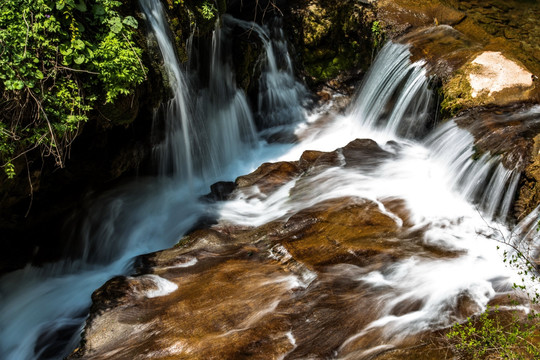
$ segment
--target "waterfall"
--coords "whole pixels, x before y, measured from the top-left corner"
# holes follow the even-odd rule
[[[269,41],[265,44],[266,56],[266,61],[259,82],[258,111],[262,124],[266,127],[290,124],[301,121],[305,119],[305,111],[303,103],[307,96],[307,91],[301,83],[295,80],[292,62],[290,56],[285,38],[280,23],[281,19],[276,19],[276,23],[272,29],[274,34],[273,41]]]
[[[349,110],[350,116],[354,117],[364,126],[368,128],[379,128],[391,135],[397,135],[408,138],[415,138],[425,134],[429,128],[432,115],[432,93],[429,88],[429,82],[423,61],[416,62],[411,64],[409,46],[388,41],[378,54],[372,66],[366,75],[363,85],[353,101],[353,105]]]
[[[535,209],[516,225],[512,233],[507,240],[508,243],[512,245],[512,249],[510,250],[510,254],[522,255],[517,259],[520,264],[526,261],[532,262],[529,264],[525,264],[527,269],[529,265],[535,265],[537,269],[540,269],[540,233],[539,229],[540,223],[540,206]]]
[[[170,174],[179,175],[191,180],[193,176],[193,163],[192,144],[198,144],[197,134],[194,130],[192,115],[191,102],[188,85],[177,58],[164,10],[160,1],[152,0],[140,0],[140,5],[146,16],[148,22],[157,42],[163,58],[163,66],[166,72],[169,87],[174,95],[164,106],[164,112],[165,136],[163,142],[158,145],[159,168],[160,174]]]
[[[306,119],[304,102],[307,98],[307,91],[303,84],[295,80],[293,65],[283,31],[280,17],[274,19],[271,28],[261,26],[255,23],[241,20],[225,15],[223,19],[224,25],[241,27],[247,31],[252,31],[257,34],[264,46],[264,58],[261,65],[261,75],[259,81],[258,104],[258,115],[260,126],[264,128],[292,124]]]
[[[234,71],[231,64],[230,53],[226,51],[231,47],[230,29],[218,20],[212,36],[209,67],[199,71],[209,74],[209,86],[199,90],[196,100],[197,126],[199,143],[196,149],[197,173],[206,178],[219,179],[227,165],[233,161],[244,156],[246,151],[253,146],[257,139],[252,112],[243,90],[237,88]]]
[[[211,211],[198,201],[198,197],[206,193],[212,181],[230,179],[247,172],[269,156],[262,151],[250,153],[256,138],[253,116],[243,91],[236,86],[228,49],[229,27],[218,23],[212,37],[210,65],[206,70],[210,79],[208,86],[197,88],[189,81],[177,59],[163,7],[159,0],[141,0],[140,5],[146,15],[149,27],[159,46],[166,78],[172,95],[159,112],[164,115],[164,140],[155,147],[160,175],[159,179],[143,179],[111,191],[94,200],[84,211],[85,215],[74,230],[72,246],[77,257],[41,267],[30,266],[3,276],[0,283],[0,352],[3,358],[10,360],[55,359],[66,357],[76,346],[90,305],[92,292],[113,276],[132,272],[133,257],[171,246],[191,227],[202,214]],[[265,49],[271,49],[271,42],[268,37]],[[280,93],[279,81],[273,91]],[[266,54],[269,60],[275,58],[271,53]],[[246,159],[248,154],[254,159]]]
[[[432,149],[432,156],[445,165],[450,170],[450,176],[447,180],[450,187],[455,189],[472,202],[477,204],[480,210],[482,210],[487,218],[492,219],[498,217],[504,220],[508,215],[520,177],[520,172],[513,169],[506,169],[501,162],[501,156],[486,153],[475,159],[473,136],[467,131],[458,127],[455,120],[450,120],[441,126],[426,139],[426,145]]]
[[[76,230],[77,241],[83,241],[80,258],[40,267],[29,267],[3,276],[0,283],[0,354],[9,360],[53,359],[67,356],[75,346],[90,305],[92,292],[113,276],[133,272],[133,257],[173,245],[204,214],[218,212],[221,221],[249,227],[287,218],[324,200],[351,197],[371,201],[401,229],[408,225],[386,204],[403,201],[403,213],[409,214],[410,229],[394,239],[393,248],[412,246],[379,267],[358,268],[356,277],[334,271],[346,263],[319,267],[334,277],[362,284],[381,306],[376,309],[378,318],[349,339],[344,339],[343,348],[356,337],[378,328],[383,329],[381,339],[390,343],[402,334],[417,333],[445,326],[458,319],[450,310],[460,296],[467,295],[479,310],[483,310],[491,298],[500,291],[499,283],[511,279],[492,243],[492,238],[507,236],[505,223],[519,180],[519,171],[504,168],[499,155],[487,153],[475,160],[473,136],[452,120],[440,126],[422,141],[418,141],[432,128],[433,97],[422,61],[411,64],[409,46],[390,42],[381,50],[345,116],[320,114],[325,121],[298,123],[297,131],[307,131],[296,144],[284,147],[265,144],[255,149],[256,136],[253,113],[242,89],[237,88],[229,51],[231,29],[235,26],[254,31],[262,41],[264,52],[257,104],[262,127],[280,126],[304,120],[305,89],[294,79],[293,69],[282,31],[277,27],[271,31],[256,24],[224,16],[213,32],[208,69],[208,84],[189,83],[177,59],[161,3],[157,0],[139,0],[163,57],[165,73],[172,95],[162,109],[164,117],[164,140],[156,146],[161,177],[145,179],[103,195],[87,208],[87,215]],[[373,135],[385,156],[368,158],[371,166],[361,167],[330,166],[292,179],[269,195],[252,188],[218,205],[203,204],[196,199],[208,190],[209,182],[218,179],[232,179],[264,161],[296,160],[304,150],[333,150],[354,139]],[[538,209],[519,225],[514,232],[522,245],[538,247]],[[401,301],[421,299],[416,310],[397,315],[392,311]],[[491,230],[499,225],[502,229],[499,235]],[[433,248],[442,254],[434,258]],[[341,159],[344,155],[338,151],[335,158]],[[311,291],[308,285],[302,292]]]

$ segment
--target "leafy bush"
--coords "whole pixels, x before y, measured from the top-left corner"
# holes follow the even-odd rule
[[[529,308],[529,313],[521,315],[519,310],[506,310],[501,314],[498,308],[493,309],[488,306],[484,312],[476,316],[467,318],[466,322],[454,324],[450,331],[446,335],[453,351],[459,358],[468,359],[482,359],[486,358],[509,359],[540,359],[540,348],[537,341],[540,336],[540,314],[538,310],[540,295],[536,289],[539,282],[538,269],[534,260],[534,248],[529,248],[526,239],[519,239],[523,235],[518,233],[507,239],[502,236],[504,240],[500,242],[506,245],[503,254],[503,262],[517,270],[517,274],[521,276],[521,283],[514,283],[513,288],[518,291],[518,298],[522,297],[520,301],[514,300],[509,295],[510,303],[516,306],[524,306]],[[520,241],[516,241],[515,236],[517,236]],[[511,319],[507,318],[511,315]]]
[[[455,324],[447,335],[451,342],[455,353],[461,358],[470,359],[481,359],[490,356],[494,356],[504,359],[536,359],[540,358],[540,350],[534,342],[535,333],[538,326],[538,314],[529,314],[526,320],[519,319],[517,313],[514,313],[512,320],[505,324],[501,322],[498,309],[492,310],[488,307],[483,313],[474,318],[468,318],[465,323],[459,323]]]
[[[120,15],[118,11],[121,2],[113,0],[96,0],[91,2],[83,0],[3,0],[0,6],[0,164],[9,177],[15,176],[13,161],[32,149],[41,149],[43,156],[52,155],[59,166],[63,166],[67,150],[80,129],[81,124],[88,120],[88,115],[98,102],[105,103],[113,102],[119,95],[129,94],[145,77],[145,70],[140,60],[142,50],[133,43],[132,39],[138,24],[134,17]]]

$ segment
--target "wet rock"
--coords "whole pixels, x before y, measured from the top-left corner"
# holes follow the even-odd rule
[[[359,167],[370,168],[376,166],[381,163],[381,160],[385,160],[392,156],[392,154],[384,150],[374,141],[370,139],[356,139],[351,142],[342,149],[342,154],[346,163],[345,167]]]
[[[123,359],[161,358],[166,359],[257,359],[280,358],[284,359],[374,356],[387,356],[392,352],[407,355],[433,336],[430,332],[396,337],[379,329],[365,331],[366,326],[387,312],[381,304],[388,286],[364,278],[369,274],[382,272],[412,255],[433,258],[454,257],[454,252],[424,244],[424,228],[414,228],[405,202],[397,198],[378,201],[348,196],[342,196],[295,209],[283,217],[259,226],[239,226],[222,222],[205,229],[200,229],[186,236],[173,248],[140,257],[139,276],[114,278],[94,293],[92,311],[85,328],[82,346],[71,358],[96,359],[116,358]],[[298,162],[265,164],[251,174],[238,179],[232,197],[253,186],[260,186],[271,192],[282,186],[293,176],[298,177],[295,186],[290,189],[290,199],[309,195],[308,183],[324,169],[352,167],[361,172],[368,154],[381,158],[391,156],[372,140],[356,140],[333,152],[306,151]],[[422,299],[405,299],[389,310],[394,316],[415,313],[425,305]]]
[[[233,192],[237,185],[233,182],[229,182],[221,181],[211,185],[211,192],[203,197],[206,199],[212,201],[223,201],[228,199],[229,195]]]
[[[503,165],[508,169],[514,169],[523,172],[535,156],[533,150],[535,138],[540,131],[540,113],[527,106],[520,105],[498,108],[476,108],[466,112],[456,119],[457,124],[472,133],[475,138],[475,148],[478,157],[487,152],[496,155],[502,155]]]
[[[446,81],[476,53],[480,48],[479,44],[473,41],[468,37],[447,24],[414,30],[399,39],[398,41],[410,44],[412,56],[410,61],[425,61],[428,72],[442,80]]]
[[[377,1],[378,17],[384,21],[388,31],[389,36],[393,38],[403,34],[405,31],[416,28],[434,25],[456,25],[463,21],[465,17],[464,13],[453,8],[445,5],[436,0],[421,1],[411,0],[400,0],[396,1],[384,0]]]
[[[412,60],[426,60],[429,73],[436,76],[442,83],[443,100],[441,106],[444,117],[455,116],[459,111],[477,106],[494,105],[502,106],[520,102],[534,102],[539,100],[539,87],[532,81],[540,70],[538,62],[534,60],[536,48],[534,40],[527,38],[522,41],[506,40],[529,35],[516,35],[522,32],[533,31],[534,25],[527,31],[522,26],[529,26],[528,20],[522,25],[517,19],[526,15],[528,7],[514,1],[509,4],[501,4],[496,0],[489,0],[486,7],[486,2],[475,1],[464,3],[451,0],[443,2],[437,0],[423,1],[408,0],[388,1],[384,0],[377,3],[377,15],[383,25],[383,29],[389,37],[411,44]],[[540,11],[540,6],[534,5],[529,11],[533,13]]]
[[[199,359],[224,359],[277,357],[289,354],[293,358],[309,353],[319,357],[327,356],[372,316],[362,314],[354,294],[362,291],[354,280],[339,275],[343,265],[335,269],[330,265],[349,263],[359,266],[376,266],[378,256],[390,251],[390,243],[378,242],[370,246],[369,239],[386,237],[395,231],[395,221],[382,213],[372,203],[350,199],[337,199],[296,215],[284,223],[273,223],[262,227],[281,228],[265,241],[254,241],[260,229],[233,230],[226,235],[214,230],[201,230],[184,240],[185,245],[149,255],[149,262],[154,263],[150,271],[179,288],[161,296],[147,296],[155,287],[145,276],[114,278],[94,293],[93,312],[85,331],[85,347],[76,355],[85,359],[103,359],[113,355],[119,358],[168,357]],[[354,317],[347,313],[347,309],[353,309]],[[292,223],[304,223],[299,227],[289,225]]]
[[[301,170],[295,162],[280,162],[276,163],[265,163],[252,173],[248,175],[238,177],[235,182],[236,186],[242,188],[254,186],[257,186],[261,192],[265,193],[270,191],[291,180],[295,177],[300,174]]]

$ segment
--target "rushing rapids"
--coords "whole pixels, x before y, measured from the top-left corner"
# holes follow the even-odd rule
[[[164,13],[158,1],[140,0],[160,47],[174,97],[165,105],[165,139],[158,147],[162,173],[176,176],[145,179],[97,198],[79,228],[78,257],[40,268],[29,267],[2,277],[0,285],[0,352],[8,359],[51,359],[68,355],[76,346],[89,307],[91,293],[112,276],[133,272],[133,258],[172,245],[203,216],[214,216],[218,222],[209,233],[195,233],[186,239],[187,246],[151,255],[146,266],[153,274],[115,279],[96,292],[95,306],[104,313],[94,313],[87,329],[82,357],[160,358],[174,355],[200,359],[230,357],[239,354],[280,358],[366,358],[411,345],[428,332],[446,327],[501,300],[518,278],[515,272],[504,265],[496,246],[510,239],[536,251],[535,211],[513,233],[505,222],[520,173],[504,167],[498,156],[486,153],[474,161],[473,137],[450,120],[426,136],[433,126],[432,96],[422,62],[410,63],[408,45],[388,43],[381,51],[346,115],[318,112],[296,126],[297,143],[288,145],[256,144],[252,112],[242,91],[236,87],[224,53],[227,22],[242,27],[250,24],[227,18],[214,32],[209,88],[190,90],[167,33]],[[266,65],[259,100],[259,116],[266,117],[266,125],[282,125],[282,111],[291,115],[289,122],[303,117],[301,85],[296,84],[282,38],[273,43],[267,30],[251,24],[265,44]],[[218,178],[229,179],[248,172],[263,161],[283,161],[276,165],[263,165],[257,172],[237,179],[237,188],[226,201],[215,203],[199,201],[210,183]],[[103,293],[117,298],[117,305],[103,305]],[[275,51],[281,51],[287,65],[276,66]],[[538,107],[527,110],[535,119],[540,116]],[[111,330],[111,335],[98,337],[103,329]],[[251,148],[251,158],[243,154]]]

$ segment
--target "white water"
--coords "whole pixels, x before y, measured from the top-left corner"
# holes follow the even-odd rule
[[[308,96],[306,87],[295,79],[292,62],[281,26],[281,19],[274,19],[275,24],[272,28],[262,27],[255,23],[241,20],[225,15],[222,19],[224,25],[240,27],[249,32],[255,32],[264,45],[262,71],[259,81],[258,106],[257,112],[263,127],[272,127],[291,124],[305,120],[306,112],[303,106]]]
[[[383,200],[396,198],[405,200],[416,228],[427,227],[423,241],[438,247],[463,251],[456,259],[435,260],[420,254],[399,262],[382,273],[373,272],[359,276],[357,281],[388,289],[380,297],[380,318],[358,333],[384,328],[389,344],[400,334],[448,324],[456,319],[449,310],[459,294],[468,293],[481,311],[493,295],[506,289],[502,284],[513,283],[515,274],[504,266],[491,238],[505,236],[509,233],[504,224],[489,219],[496,214],[503,214],[511,197],[512,185],[504,196],[503,185],[515,177],[498,168],[497,158],[482,160],[480,167],[492,161],[493,170],[478,172],[498,174],[473,183],[475,161],[471,159],[472,138],[465,136],[452,137],[459,132],[452,124],[444,126],[424,143],[399,138],[403,128],[410,129],[410,122],[417,116],[425,127],[424,115],[429,96],[424,94],[427,84],[420,64],[409,64],[406,46],[390,44],[380,54],[371,73],[347,116],[335,116],[331,122],[319,126],[316,115],[308,122],[298,126],[297,133],[304,140],[293,146],[255,148],[251,158],[221,166],[221,177],[227,179],[248,171],[254,165],[269,160],[296,160],[305,149],[333,150],[356,138],[373,138],[394,157],[379,160],[377,166],[367,170],[331,168],[312,178],[295,179],[270,196],[262,195],[254,189],[218,206],[222,221],[253,225],[288,216],[325,199],[343,196],[354,196],[374,201],[401,226],[401,219],[384,207]],[[97,200],[81,229],[84,239],[82,260],[51,265],[41,269],[29,267],[3,277],[0,286],[0,352],[5,359],[57,358],[66,355],[74,346],[90,301],[90,293],[113,275],[129,273],[133,256],[170,246],[208,209],[195,199],[207,189],[205,182],[197,180],[193,165],[191,143],[184,140],[191,126],[183,121],[191,116],[185,96],[179,104],[176,93],[168,108],[183,125],[175,125],[164,145],[175,159],[163,160],[184,178],[192,179],[192,185],[177,180],[161,179],[118,190]],[[234,111],[228,111],[227,104],[220,104],[208,112],[215,118],[249,118],[246,107],[233,105]],[[420,310],[402,316],[390,315],[396,302],[415,298],[425,299]],[[228,86],[210,85],[206,100],[223,90],[232,102],[239,96],[237,90],[224,80]],[[76,335],[54,352],[46,346],[55,343],[53,338],[61,328]],[[402,95],[390,74],[411,74],[396,80],[419,96]],[[226,78],[227,64],[212,63],[213,76]],[[163,15],[154,7],[155,22],[148,16],[154,30],[159,29]],[[487,182],[496,193],[492,202],[489,195],[479,190]],[[477,199],[487,208],[485,217],[470,200]],[[215,53],[220,52],[218,30],[214,39]],[[307,276],[302,286],[309,287],[314,278]],[[380,119],[388,119],[392,126],[379,125]],[[389,106],[391,96],[395,98],[394,107]],[[416,131],[404,132],[416,137]],[[448,146],[438,146],[448,139]],[[385,144],[388,139],[398,143]]]
[[[462,255],[448,259],[434,259],[428,254],[420,253],[386,268],[383,273],[357,268],[358,281],[381,291],[375,302],[379,304],[379,318],[344,343],[336,357],[351,359],[367,357],[371,352],[389,348],[408,335],[446,326],[462,319],[456,311],[458,299],[466,295],[476,307],[476,311],[483,311],[494,296],[508,293],[514,283],[522,283],[516,270],[508,268],[502,260],[504,250],[512,250],[506,244],[514,241],[524,246],[533,259],[538,257],[540,245],[536,227],[538,214],[533,214],[512,233],[505,223],[519,179],[519,172],[503,168],[499,157],[488,153],[473,161],[473,136],[450,121],[441,126],[422,142],[399,139],[400,129],[409,128],[411,119],[403,109],[419,109],[411,112],[424,127],[427,96],[412,96],[399,93],[400,89],[409,89],[412,83],[424,83],[416,88],[426,92],[427,79],[420,80],[421,64],[408,64],[407,46],[390,43],[382,50],[347,116],[336,116],[332,122],[325,122],[316,132],[308,128],[317,124],[317,119],[311,119],[311,125],[299,126],[297,133],[304,140],[275,160],[296,160],[304,150],[332,150],[355,138],[373,138],[384,149],[394,155],[388,159],[378,159],[378,165],[360,169],[330,168],[313,176],[302,175],[269,194],[262,194],[256,187],[244,189],[233,199],[221,205],[221,221],[245,225],[260,225],[278,219],[285,219],[324,200],[346,196],[375,202],[381,211],[394,218],[399,227],[403,221],[384,207],[383,201],[403,199],[412,216],[413,229],[426,229],[422,241],[424,245],[448,251],[459,251]],[[385,344],[381,347],[351,353],[348,344],[374,330]],[[403,315],[394,315],[392,310],[402,302],[422,301],[420,309]],[[398,88],[391,79],[399,74],[411,74],[407,80],[399,80],[404,86]],[[396,91],[398,100],[392,108],[388,103],[388,95]],[[533,108],[525,111],[534,114],[539,109]],[[381,118],[389,122],[380,124]]]
[[[361,88],[357,94],[349,111],[350,116],[356,118],[365,127],[370,129],[379,128],[388,136],[397,135],[407,138],[414,138],[425,134],[428,129],[430,118],[434,115],[431,111],[433,94],[429,89],[429,82],[423,60],[412,64],[409,59],[410,53],[407,45],[397,44],[388,44],[378,53],[378,58],[368,72]]]
[[[173,94],[171,99],[165,105],[165,130],[164,141],[158,147],[159,167],[161,174],[172,174],[182,176],[186,179],[193,179],[193,144],[197,144],[199,140],[193,130],[193,119],[192,100],[190,96],[188,84],[183,73],[170,38],[170,32],[164,10],[160,1],[140,0],[140,4],[150,25],[163,58],[163,66],[166,71],[169,87]]]
[[[520,176],[519,171],[509,170],[502,165],[500,156],[494,156],[489,153],[485,153],[477,161],[472,161],[474,154],[473,144],[474,138],[468,131],[459,128],[454,121],[448,121],[431,134],[426,142],[439,162],[450,170],[449,178],[446,180],[451,188],[457,189],[462,195],[472,203],[477,204],[479,210],[482,210],[486,218],[491,219],[499,216],[503,221],[508,214]]]
[[[203,68],[203,72],[209,74],[209,82],[208,87],[202,89],[198,92],[196,101],[197,135],[198,142],[196,172],[206,178],[216,179],[222,174],[232,161],[245,158],[246,151],[253,147],[257,140],[252,112],[243,90],[237,88],[233,69],[228,59],[227,49],[230,45],[230,38],[229,29],[218,22],[212,36],[211,53],[211,59],[208,70]]]

